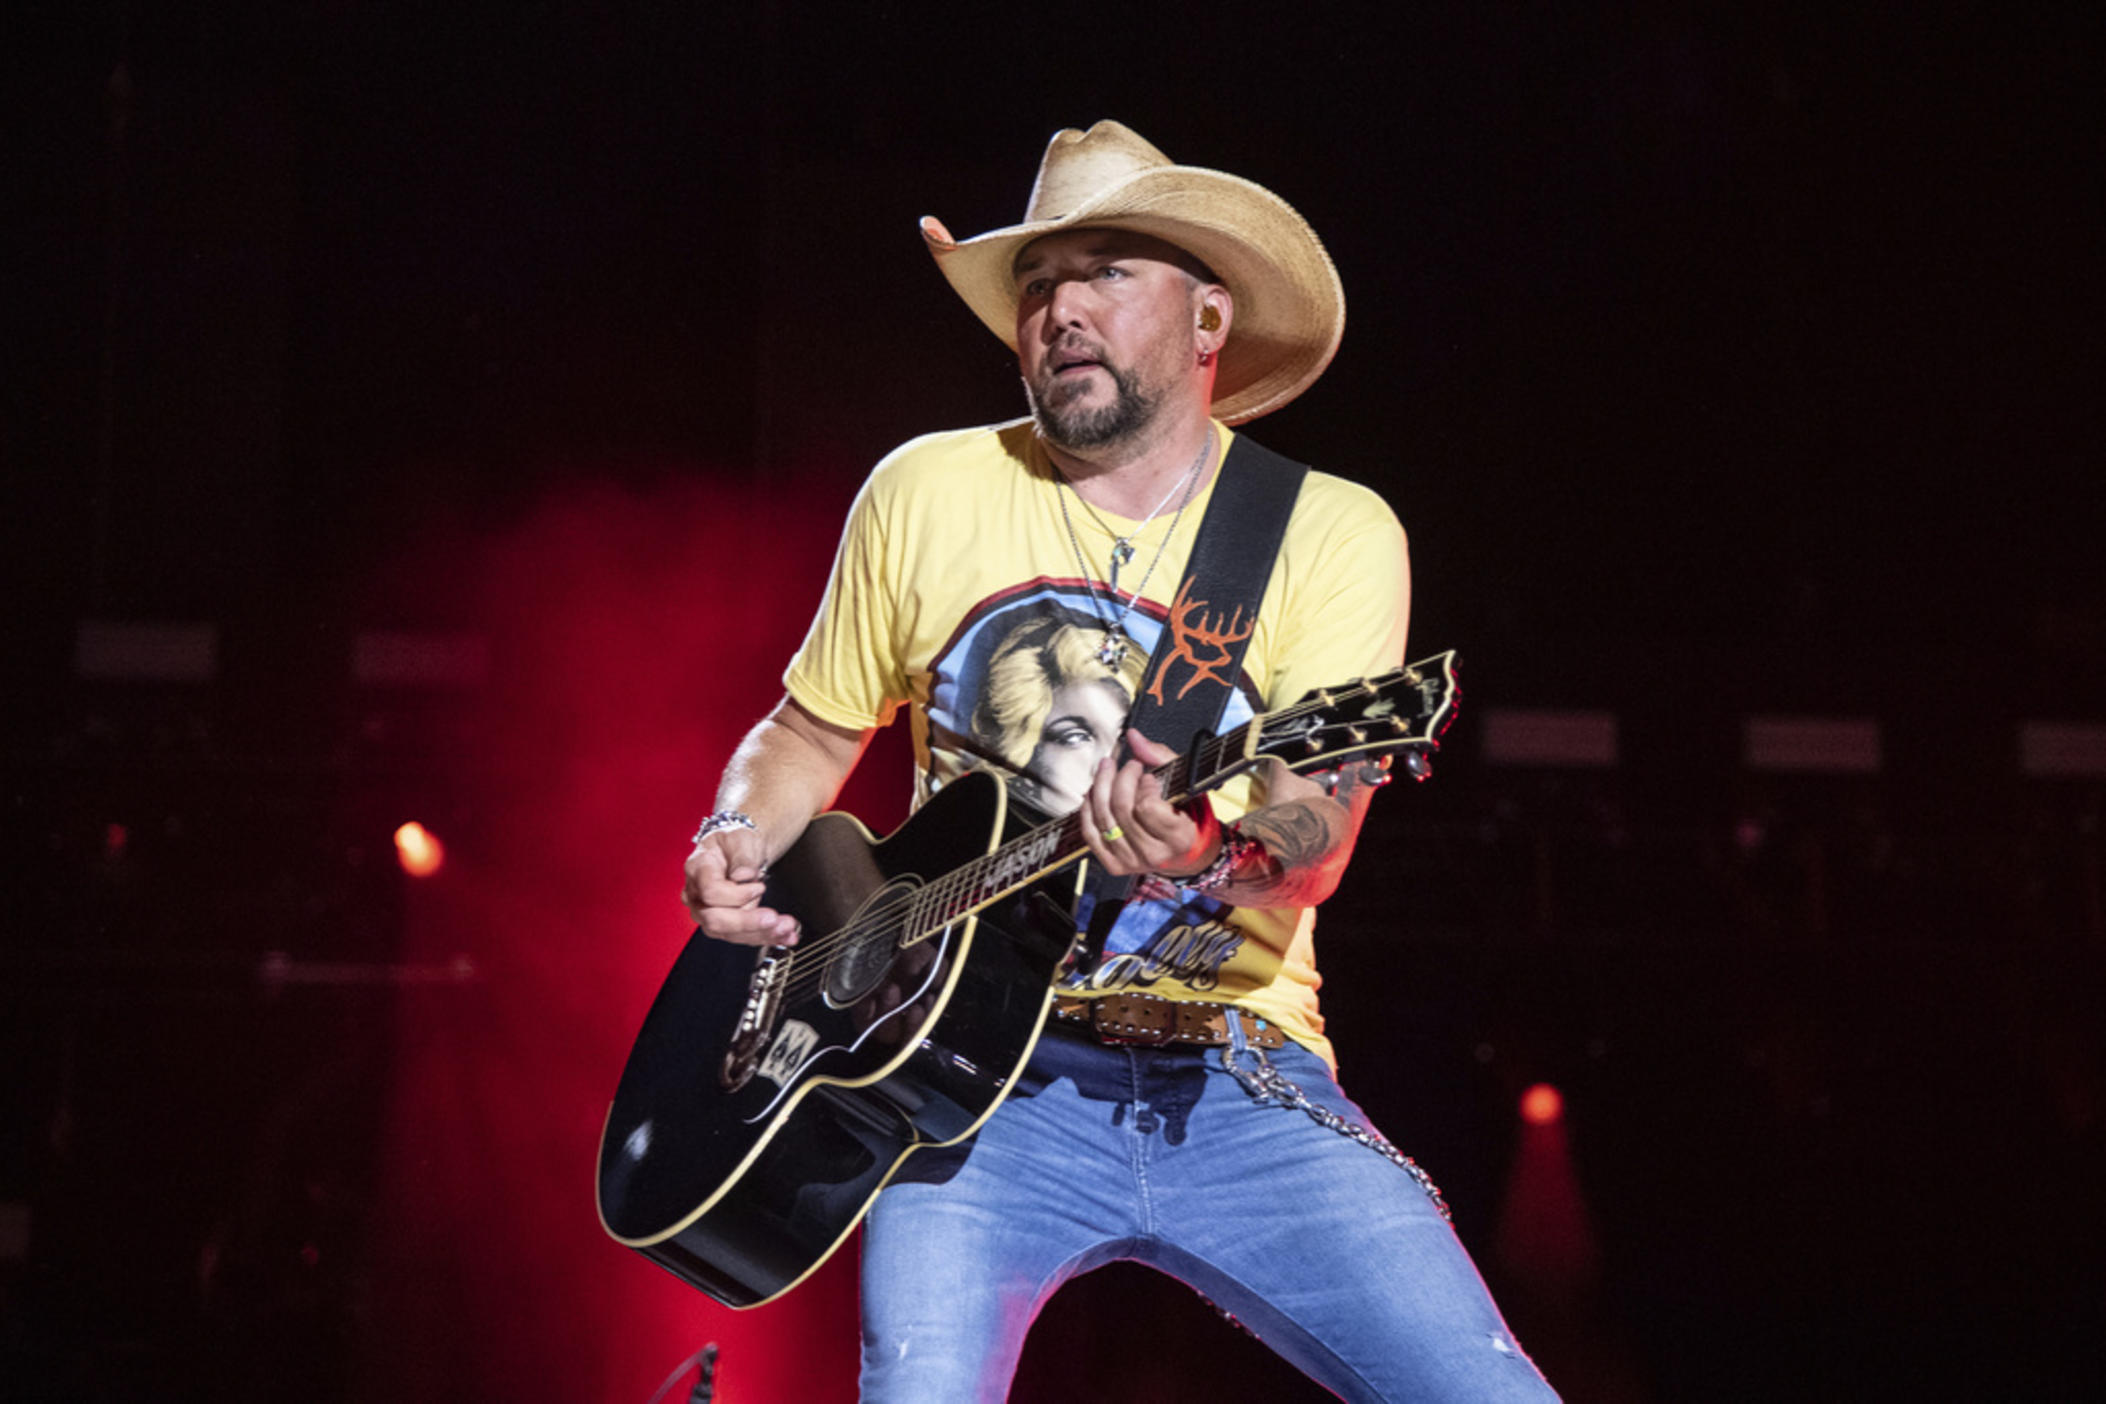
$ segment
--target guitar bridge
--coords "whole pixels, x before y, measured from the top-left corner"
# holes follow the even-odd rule
[[[720,1086],[727,1092],[737,1092],[751,1079],[773,1034],[792,960],[786,947],[769,947],[762,952],[750,983],[748,997],[732,1035],[719,1074]]]

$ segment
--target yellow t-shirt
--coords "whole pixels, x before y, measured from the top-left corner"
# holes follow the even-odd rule
[[[1013,794],[1053,817],[1072,811],[1097,759],[1115,748],[1149,651],[1157,647],[1214,485],[1212,477],[1173,529],[1174,505],[1147,525],[1087,509],[1061,487],[1028,420],[914,439],[879,463],[848,517],[827,595],[784,679],[790,696],[821,719],[854,730],[880,725],[910,704],[919,802],[968,769],[994,769]],[[1410,595],[1405,535],[1390,508],[1370,489],[1315,471],[1304,482],[1271,574],[1222,732],[1319,688],[1385,672],[1402,662]],[[1318,1005],[1312,908],[1232,908],[1212,899],[1153,883],[1138,890],[1120,912],[1101,957],[1065,987],[1077,995],[1132,989],[1164,997],[1232,1002],[1277,1025],[1330,1061]],[[1247,775],[1216,789],[1211,802],[1226,823],[1263,800]],[[1098,655],[1111,620],[1139,647],[1111,668]],[[1131,558],[1110,569],[1115,533],[1133,532]],[[1216,463],[1232,433],[1216,425]]]

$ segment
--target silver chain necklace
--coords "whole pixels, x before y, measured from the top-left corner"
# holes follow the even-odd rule
[[[1171,523],[1141,579],[1114,619],[1099,597],[1067,504],[1067,494],[1073,491],[1064,474],[1055,466],[1062,518],[1096,618],[1104,628],[1104,638],[1095,656],[1107,669],[1118,670],[1132,641],[1124,629],[1139,596],[1144,592],[1194,495],[1199,475],[1213,445],[1213,433],[1210,425],[1193,463],[1181,480],[1183,494]],[[1133,560],[1132,541],[1157,517],[1170,498],[1168,492],[1148,517],[1127,536],[1118,536],[1077,492],[1077,499],[1115,542],[1110,557],[1110,583],[1112,601],[1118,602],[1118,567]],[[1170,493],[1175,493],[1180,485],[1174,483]]]
[[[1109,558],[1110,568],[1109,585],[1114,595],[1118,592],[1120,568],[1132,561],[1136,553],[1133,541],[1158,517],[1173,495],[1192,478],[1198,467],[1197,462],[1186,475],[1174,481],[1160,500],[1130,533],[1122,535],[1116,532],[1087,500],[1075,496],[1096,523],[1114,542]]]

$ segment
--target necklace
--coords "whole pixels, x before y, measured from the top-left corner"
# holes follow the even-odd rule
[[[1104,627],[1104,638],[1094,656],[1108,669],[1117,670],[1132,643],[1124,627],[1141,593],[1145,590],[1175,533],[1196,488],[1199,474],[1214,443],[1210,427],[1191,466],[1170,492],[1182,485],[1183,493],[1172,521],[1140,581],[1114,618],[1100,599],[1067,505],[1067,494],[1073,491],[1064,474],[1055,469],[1061,491],[1058,498],[1063,521],[1096,617]],[[1152,522],[1171,498],[1168,492],[1148,517],[1127,536],[1116,535],[1087,501],[1074,494],[1100,526],[1116,540],[1111,554],[1110,585],[1112,602],[1118,602],[1118,567],[1134,558],[1133,540]]]
[[[1132,561],[1136,553],[1133,541],[1158,517],[1173,495],[1190,482],[1199,465],[1196,461],[1191,469],[1172,485],[1149,513],[1131,532],[1124,535],[1115,532],[1090,503],[1076,494],[1077,499],[1105,534],[1114,538],[1114,544],[1109,554],[1110,573],[1109,584],[1115,597],[1118,590],[1120,568]],[[1064,475],[1061,482],[1066,486]]]

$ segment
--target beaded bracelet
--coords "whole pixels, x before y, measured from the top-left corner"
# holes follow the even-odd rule
[[[1204,869],[1188,878],[1172,878],[1178,885],[1190,890],[1205,893],[1211,892],[1227,884],[1230,880],[1234,870],[1252,851],[1262,846],[1258,841],[1245,836],[1232,827],[1222,829],[1222,848],[1216,859]]]
[[[719,810],[704,820],[694,835],[693,843],[698,845],[707,837],[726,828],[737,827],[757,831],[759,825],[749,816],[737,810]]]

